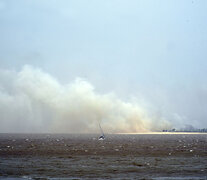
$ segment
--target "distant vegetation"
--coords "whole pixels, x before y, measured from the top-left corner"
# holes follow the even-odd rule
[[[175,128],[171,129],[164,129],[163,132],[207,132],[207,128],[201,128],[203,129],[195,128],[191,125],[186,125],[184,128],[176,129]]]

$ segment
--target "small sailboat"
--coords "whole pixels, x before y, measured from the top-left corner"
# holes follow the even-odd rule
[[[105,140],[105,136],[100,124],[100,121],[99,123],[98,121],[99,125],[102,135],[97,139],[100,140]]]

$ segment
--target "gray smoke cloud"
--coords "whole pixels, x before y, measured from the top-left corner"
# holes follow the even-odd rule
[[[58,133],[95,133],[99,132],[98,122],[100,121],[106,133],[127,133],[146,132],[165,129],[170,127],[170,123],[162,117],[157,117],[147,112],[147,110],[136,102],[124,101],[119,98],[113,93],[101,94],[95,91],[94,87],[90,83],[83,79],[79,78],[68,84],[64,85],[58,82],[55,78],[40,69],[25,65],[20,72],[5,70],[0,70],[0,132],[36,132],[41,133],[45,132]]]

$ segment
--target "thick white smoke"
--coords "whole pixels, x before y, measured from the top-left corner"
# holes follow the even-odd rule
[[[150,117],[146,111],[136,103],[122,101],[114,93],[104,94],[100,94],[95,91],[93,86],[88,82],[82,79],[78,78],[73,82],[66,85],[62,85],[53,77],[39,69],[36,69],[30,66],[24,66],[20,72],[0,70],[0,132],[41,132],[70,133],[94,133],[99,132],[98,120],[100,121],[106,133],[131,133],[152,131],[164,128],[170,124],[163,120],[159,120],[156,118]]]

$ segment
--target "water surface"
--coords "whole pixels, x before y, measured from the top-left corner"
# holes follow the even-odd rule
[[[195,179],[207,179],[207,134],[135,134],[107,135],[105,141],[97,141],[98,135],[94,134],[6,134],[0,134],[0,179],[4,179],[8,180],[15,179],[49,179],[53,180],[60,179],[135,179]]]

